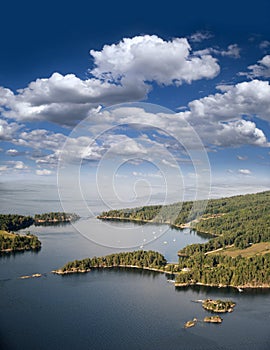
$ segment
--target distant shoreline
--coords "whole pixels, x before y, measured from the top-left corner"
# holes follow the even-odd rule
[[[146,220],[138,219],[134,218],[134,219],[120,217],[102,216],[97,216],[97,219],[103,220],[114,221],[124,221],[133,222],[150,223],[160,225],[169,225],[178,228],[182,229],[187,228],[191,228],[190,223],[182,224],[181,225],[171,224],[171,223],[167,221],[161,222],[156,222],[152,220]]]
[[[138,219],[134,218],[134,219],[119,217],[101,216],[97,216],[97,219],[101,220],[116,221],[138,222],[145,223],[150,223],[160,225],[168,225],[176,228],[183,229],[188,228],[193,229],[191,225],[192,222],[190,222],[183,224],[178,225],[174,224],[171,223],[167,221],[161,222],[156,222],[152,220],[146,220]],[[211,235],[214,235],[210,233],[208,233]]]

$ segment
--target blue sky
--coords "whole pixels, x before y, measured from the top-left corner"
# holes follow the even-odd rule
[[[69,169],[73,177],[80,173],[78,183],[91,198],[99,194],[97,182],[111,199],[109,206],[115,205],[120,197],[124,204],[134,204],[131,200],[135,195],[147,198],[164,199],[163,192],[170,193],[168,201],[177,200],[174,189],[180,186],[181,198],[185,189],[206,186],[200,196],[215,196],[256,191],[269,188],[270,92],[270,52],[269,1],[260,0],[251,5],[228,0],[223,4],[212,1],[185,3],[170,0],[163,4],[152,1],[93,3],[79,0],[73,3],[47,1],[40,5],[33,1],[5,3],[2,7],[0,65],[0,166],[1,182],[29,180],[39,182],[56,183],[60,157],[60,177],[72,178],[63,169]],[[110,187],[119,189],[119,196],[111,192]],[[88,193],[89,183],[95,183],[93,191]],[[162,107],[148,106],[142,103],[158,104]],[[67,180],[66,188],[72,184]],[[115,103],[120,105],[110,109]]]

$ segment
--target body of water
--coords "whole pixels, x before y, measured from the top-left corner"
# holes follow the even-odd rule
[[[0,323],[0,348],[5,350],[40,349],[88,349],[92,350],[113,349],[181,349],[185,350],[202,349],[213,350],[222,349],[265,350],[270,348],[269,324],[270,320],[270,294],[266,291],[240,292],[232,289],[190,288],[176,289],[172,283],[168,283],[165,274],[146,271],[117,269],[99,271],[95,270],[87,274],[77,275],[59,276],[49,273],[54,269],[73,259],[109,254],[123,249],[93,243],[90,238],[79,234],[71,224],[62,226],[31,227],[30,231],[35,232],[42,242],[42,249],[38,252],[29,252],[5,255],[0,257]],[[177,261],[177,250],[190,243],[207,241],[207,237],[198,235],[188,230],[176,230],[168,227],[161,236],[143,248],[158,250],[170,261]],[[221,325],[207,324],[200,322],[194,328],[184,329],[185,322],[196,317],[201,320],[208,314],[199,304],[192,301],[206,298],[218,298],[233,299],[237,304],[233,313],[223,315],[224,320]],[[104,236],[112,237],[118,224],[123,236],[135,224],[114,223],[107,226],[106,232],[94,218],[80,224],[97,233],[101,227]],[[159,232],[160,225],[147,225],[138,229],[143,230],[146,238],[154,232]],[[17,277],[28,274],[43,273],[43,277],[23,280]],[[116,240],[108,240],[114,244],[118,243],[119,236]]]

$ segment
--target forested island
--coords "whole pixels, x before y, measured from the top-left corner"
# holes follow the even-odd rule
[[[32,217],[33,216],[26,216],[15,214],[0,214],[0,229],[4,231],[10,232],[19,230],[24,229],[34,224],[37,225],[55,223],[64,223],[76,221],[80,218],[77,214],[73,213],[57,212],[50,212],[48,213],[36,214]]]
[[[80,217],[74,213],[52,212],[49,213],[39,214],[34,215],[34,217],[30,216],[26,216],[15,214],[0,214],[0,252],[20,251],[27,250],[37,250],[41,248],[41,243],[38,238],[34,235],[29,233],[25,234],[17,234],[13,232],[19,230],[24,229],[34,224],[37,225],[63,223],[71,222],[76,220]]]
[[[190,285],[203,285],[223,287],[228,286],[243,288],[270,287],[270,191],[259,193],[209,200],[203,214],[194,216],[190,218],[189,212],[193,205],[192,201],[164,206],[150,206],[132,209],[112,210],[101,214],[99,218],[105,220],[137,220],[159,223],[169,223],[174,226],[181,227],[190,226],[197,231],[212,234],[213,238],[206,243],[189,245],[178,252],[179,260],[178,264],[167,264],[164,270],[175,274],[175,285],[179,287]]]
[[[51,224],[64,223],[68,223],[73,222],[79,219],[80,218],[77,214],[73,213],[57,212],[49,212],[51,213],[35,214],[34,219],[35,226],[36,225]]]
[[[207,299],[202,301],[202,307],[206,310],[217,313],[221,313],[232,312],[236,304],[232,301],[230,300],[226,300],[226,301],[218,299],[218,300]]]

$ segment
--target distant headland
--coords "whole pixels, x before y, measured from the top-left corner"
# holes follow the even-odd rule
[[[19,234],[14,232],[16,231],[27,228],[33,225],[42,225],[64,223],[69,223],[79,219],[78,215],[73,213],[55,212],[49,212],[51,213],[37,214],[33,216],[26,216],[15,214],[0,214],[0,252],[12,252],[30,250],[39,250],[41,247],[41,243],[37,236],[28,232],[25,234]]]

